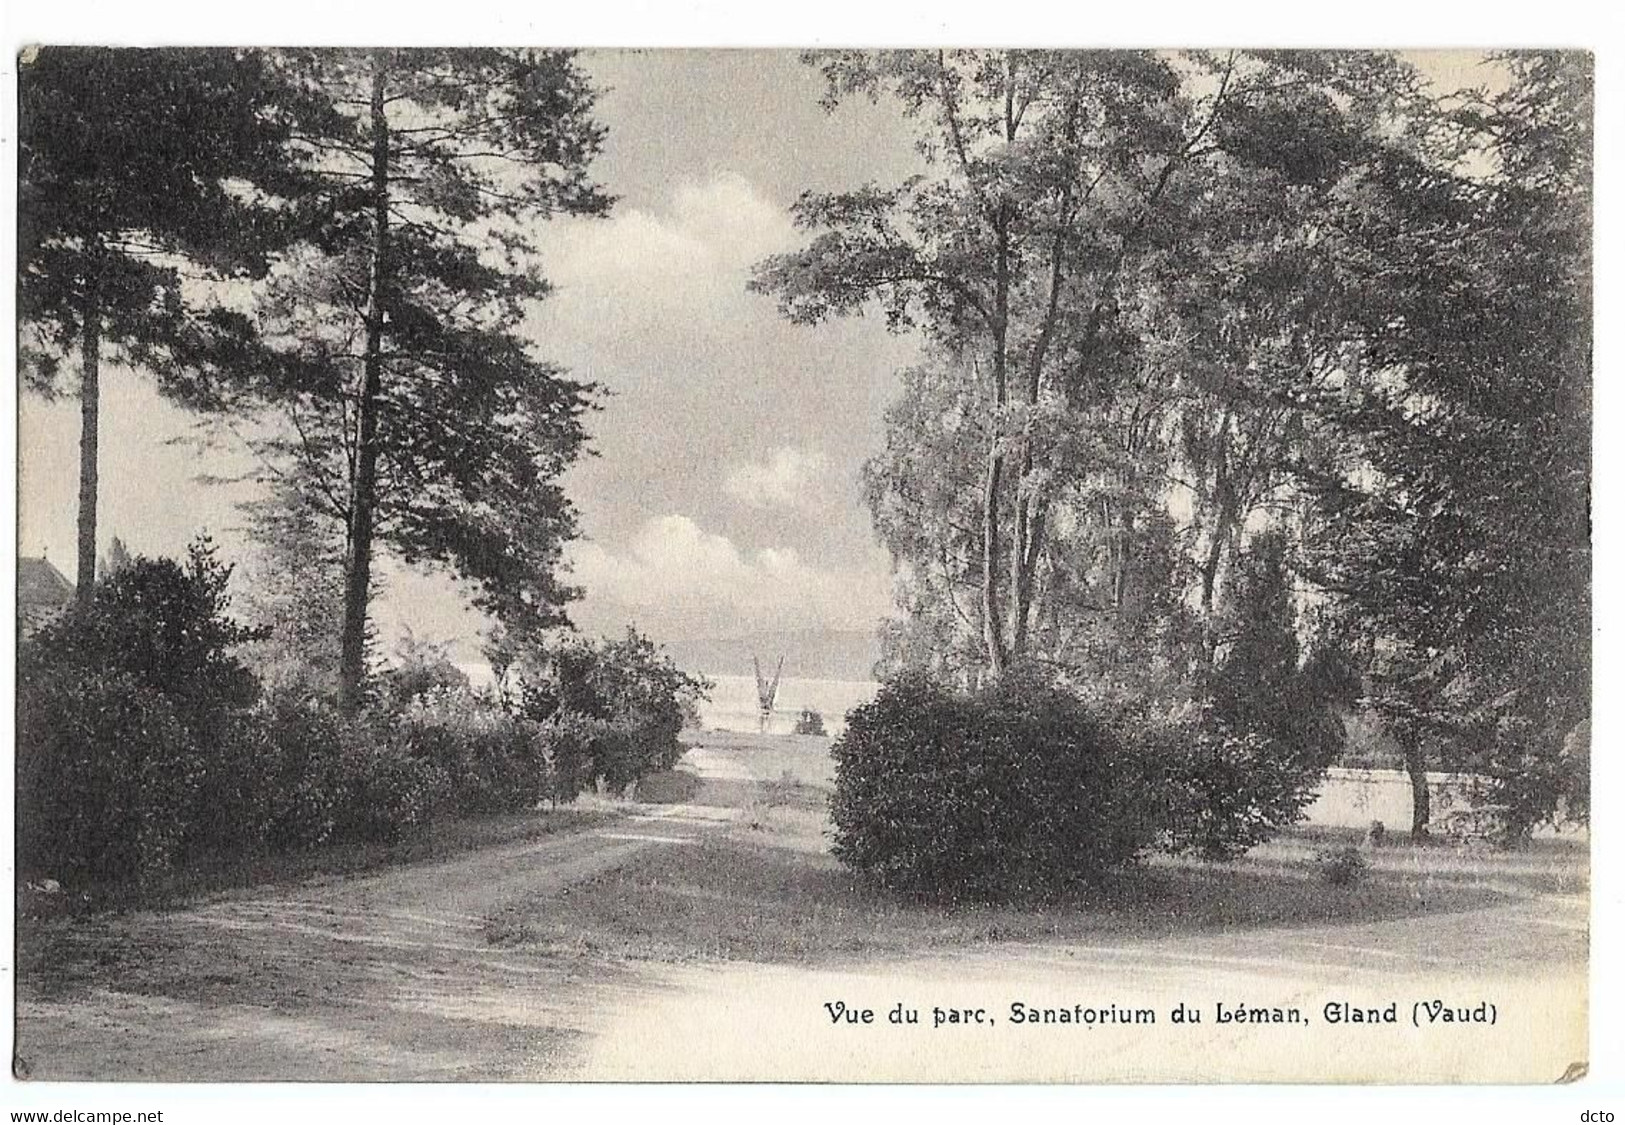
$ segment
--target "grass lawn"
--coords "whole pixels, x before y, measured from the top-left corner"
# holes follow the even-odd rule
[[[1515,885],[1582,888],[1582,857],[1545,856],[1511,879],[1487,862],[1476,869],[1442,852],[1426,851],[1380,856],[1364,880],[1352,888],[1326,885],[1311,858],[1317,841],[1287,837],[1231,864],[1159,859],[1126,873],[1092,897],[1033,907],[920,903],[879,890],[857,880],[829,857],[736,835],[664,850],[572,886],[562,895],[510,905],[485,921],[486,940],[499,945],[521,944],[566,953],[596,953],[666,961],[722,960],[791,963],[913,953],[994,942],[1101,937],[1150,939],[1203,930],[1326,925],[1459,911],[1488,905],[1516,891]]]
[[[1570,841],[1541,841],[1515,852],[1464,852],[1446,847],[1391,846],[1363,850],[1368,869],[1352,887],[1327,884],[1316,853],[1358,842],[1358,832],[1321,829],[1292,831],[1230,864],[1157,857],[1086,896],[1040,906],[922,903],[875,888],[844,870],[826,851],[827,756],[814,748],[740,735],[713,741],[695,754],[710,776],[691,801],[743,809],[729,829],[696,843],[658,848],[551,895],[508,903],[483,922],[487,942],[545,952],[676,962],[735,960],[769,963],[839,962],[872,956],[926,954],[994,942],[1089,938],[1148,939],[1208,931],[1356,923],[1461,911],[1538,893],[1585,893],[1588,852]]]

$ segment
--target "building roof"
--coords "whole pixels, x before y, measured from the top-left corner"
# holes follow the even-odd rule
[[[17,561],[17,598],[19,607],[43,606],[58,607],[63,606],[73,598],[76,587],[46,558],[19,557]]]

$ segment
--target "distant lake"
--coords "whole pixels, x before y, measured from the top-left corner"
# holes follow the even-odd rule
[[[786,676],[780,681],[773,714],[768,729],[770,733],[791,733],[802,709],[811,709],[821,713],[828,734],[835,737],[844,727],[844,717],[849,710],[873,699],[881,686],[876,682],[794,678]],[[711,700],[700,705],[701,723],[709,729],[745,732],[760,731],[757,686],[753,676],[708,676],[714,685]]]
[[[844,717],[850,709],[873,699],[881,686],[876,682],[786,677],[780,681],[774,713],[767,728],[770,733],[791,733],[801,710],[809,708],[822,714],[827,732],[833,737],[844,729]],[[710,699],[699,707],[702,724],[707,729],[754,733],[760,730],[756,681],[753,676],[714,675],[705,677],[715,685]],[[476,687],[491,686],[492,672],[487,664],[476,662],[462,662],[457,665]]]

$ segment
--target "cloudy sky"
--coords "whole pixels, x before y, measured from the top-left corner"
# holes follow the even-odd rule
[[[781,321],[771,300],[744,292],[752,262],[799,244],[787,210],[800,191],[894,182],[917,166],[906,127],[890,113],[860,103],[827,115],[817,104],[822,81],[792,53],[672,51],[589,55],[586,65],[604,91],[598,112],[610,135],[595,173],[620,200],[608,219],[555,221],[540,233],[548,274],[558,289],[530,323],[540,353],[605,386],[611,394],[591,421],[595,453],[567,479],[586,537],[571,550],[575,579],[588,593],[572,615],[589,632],[616,631],[630,620],[664,640],[723,637],[780,629],[867,629],[890,608],[887,559],[874,540],[858,491],[858,467],[879,442],[881,411],[895,392],[894,372],[912,359],[913,346],[866,320],[805,329]],[[200,473],[227,477],[251,467],[240,449],[203,454],[185,440],[192,423],[127,371],[104,375],[102,542],[117,534],[137,553],[177,553],[197,531],[208,529],[237,557],[247,552],[234,506],[249,490],[201,482]],[[48,555],[72,575],[79,419],[74,400],[47,405],[25,395],[20,410],[19,552]],[[436,639],[472,639],[480,626],[449,582],[393,569],[378,615],[388,642],[405,626]]]

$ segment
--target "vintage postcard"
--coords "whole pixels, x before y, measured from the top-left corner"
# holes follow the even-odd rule
[[[1584,50],[146,48],[37,45],[18,56],[15,1078],[52,1082],[1561,1083],[1589,1070],[1593,65]]]

